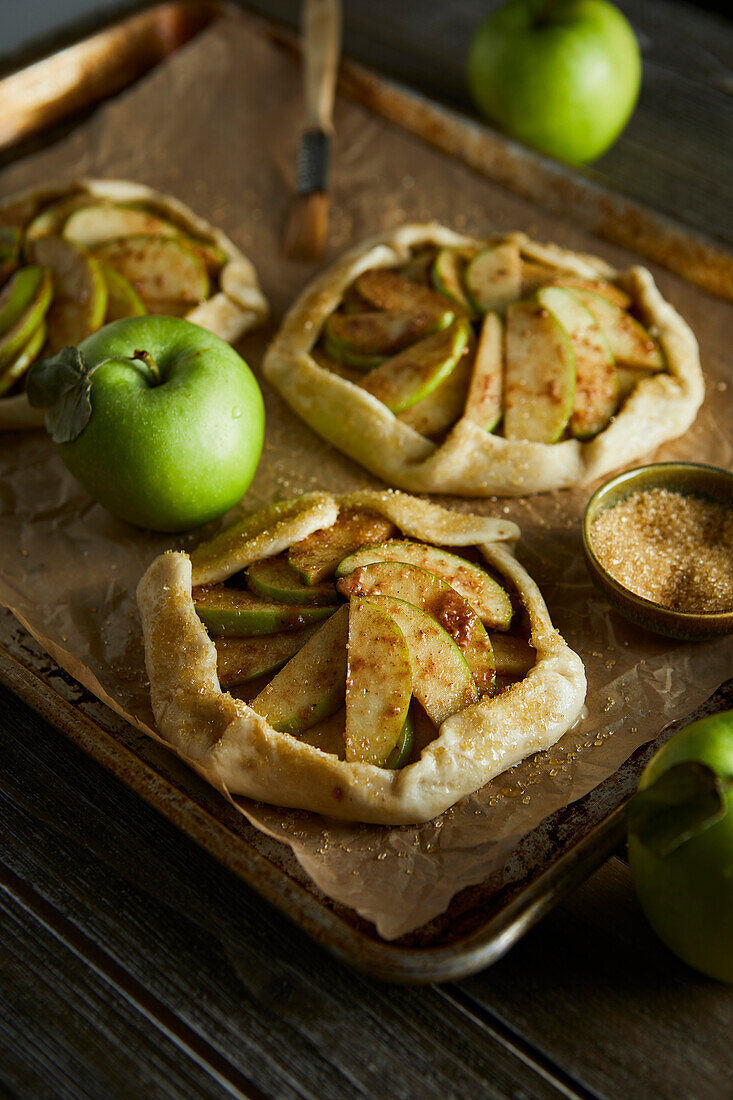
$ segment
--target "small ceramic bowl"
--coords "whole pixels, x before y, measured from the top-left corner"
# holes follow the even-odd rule
[[[624,472],[608,480],[594,492],[585,509],[582,532],[586,563],[593,582],[615,609],[634,623],[651,631],[679,639],[692,640],[716,637],[733,632],[733,610],[713,613],[687,612],[669,609],[632,592],[612,577],[600,563],[592,547],[589,530],[599,513],[635,492],[658,488],[711,499],[733,509],[733,473],[722,468],[694,463],[670,462],[649,465]]]

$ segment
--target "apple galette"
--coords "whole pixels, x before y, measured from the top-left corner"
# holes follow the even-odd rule
[[[88,180],[21,194],[4,201],[0,209],[0,428],[16,429],[42,424],[43,410],[31,409],[22,390],[25,374],[35,359],[58,352],[65,345],[76,345],[109,321],[147,314],[181,315],[232,343],[265,318],[268,305],[260,292],[255,269],[234,243],[177,200],[134,182],[105,180]]]
[[[265,375],[297,413],[331,443],[392,485],[412,490],[473,496],[516,495],[585,483],[636,458],[689,428],[703,399],[704,386],[696,341],[689,327],[660,294],[650,273],[639,266],[619,273],[600,259],[538,244],[519,233],[489,240],[472,239],[436,225],[408,225],[356,248],[314,281],[294,304],[265,358]]]
[[[364,490],[339,498],[323,493],[308,494],[248,516],[190,554],[168,551],[153,562],[137,588],[153,708],[160,735],[219,789],[283,806],[312,810],[343,819],[394,824],[427,821],[531,753],[548,748],[576,721],[584,700],[586,684],[582,662],[553,627],[538,588],[511,552],[519,531],[512,522],[453,512],[401,493]]]

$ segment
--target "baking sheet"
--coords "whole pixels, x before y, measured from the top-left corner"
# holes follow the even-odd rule
[[[542,587],[555,622],[586,663],[589,681],[587,717],[549,753],[529,759],[429,825],[396,829],[335,824],[310,815],[237,800],[251,822],[289,844],[305,869],[326,893],[373,921],[384,938],[400,937],[440,913],[460,888],[487,879],[523,835],[551,812],[591,789],[669,721],[685,716],[731,672],[733,643],[723,640],[696,646],[656,639],[627,625],[593,592],[582,562],[579,521],[588,490],[514,501],[458,502],[457,507],[508,516],[523,528],[518,555]],[[231,16],[218,23],[130,91],[105,107],[66,141],[7,170],[0,184],[2,194],[43,181],[86,175],[132,178],[173,193],[225,230],[254,260],[276,321],[313,270],[280,259],[280,237],[291,189],[300,114],[300,75],[295,62],[257,34],[245,17]],[[151,724],[134,592],[138,578],[153,556],[173,540],[133,531],[90,502],[67,474],[43,433],[0,438],[0,596],[63,667],[142,729]],[[621,267],[636,260],[537,210],[350,103],[337,102],[331,256],[365,236],[409,219],[435,218],[474,234],[517,228],[564,245],[600,254]],[[733,464],[726,336],[733,310],[668,274],[655,272],[664,291],[698,332],[709,387],[705,405],[692,431],[654,456]],[[254,507],[316,486],[341,491],[377,482],[317,438],[265,387],[268,421],[264,459],[244,506]],[[240,348],[256,371],[272,328],[247,338]],[[201,534],[176,541],[183,548],[197,542]]]

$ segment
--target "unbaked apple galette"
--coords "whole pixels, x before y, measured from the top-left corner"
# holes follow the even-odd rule
[[[650,451],[689,428],[702,401],[704,388],[696,341],[689,327],[659,292],[650,273],[639,266],[620,273],[598,258],[537,244],[519,232],[487,241],[466,237],[436,225],[408,225],[354,249],[313,282],[295,303],[267,354],[264,373],[294,410],[327,440],[392,485],[412,490],[473,496],[516,495],[585,483]]]
[[[528,755],[551,746],[576,721],[585,698],[583,663],[554,629],[539,590],[511,551],[519,529],[511,522],[455,512],[401,493],[362,490],[341,498],[313,492],[246,517],[191,553],[167,552],[153,562],[137,588],[153,708],[160,735],[212,783],[227,792],[358,821],[395,824],[427,821]]]

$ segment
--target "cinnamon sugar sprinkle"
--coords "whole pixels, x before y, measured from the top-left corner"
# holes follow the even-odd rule
[[[634,493],[599,514],[591,526],[590,535],[593,549],[600,563],[613,578],[633,593],[667,608],[683,612],[710,613],[733,610],[733,510],[717,502],[664,489],[655,488]]]

